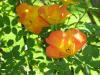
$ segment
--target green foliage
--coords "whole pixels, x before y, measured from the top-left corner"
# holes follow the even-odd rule
[[[57,25],[52,25],[51,27],[45,28],[42,31],[39,35],[37,35],[33,33],[30,32],[26,29],[18,22],[18,18],[15,11],[16,6],[18,2],[18,0],[1,0],[0,3],[0,75],[79,75],[83,74],[84,75],[94,75],[100,74],[100,22],[98,22],[98,17],[97,17],[94,15],[100,10],[94,9],[93,10],[94,7],[91,9],[85,5],[85,4],[84,0],[79,0],[80,2],[80,4],[76,5],[72,5],[68,7],[68,9],[72,14],[72,16],[70,18],[66,19],[64,23]],[[61,59],[56,59],[48,58],[45,53],[45,50],[47,45],[45,41],[45,39],[50,33],[51,32],[57,30],[62,30],[64,31],[70,28],[75,28],[75,27],[79,29],[87,35],[87,46],[74,56]],[[26,2],[32,5],[41,3],[42,0],[41,1],[35,0],[20,0],[20,2]],[[87,10],[91,10],[89,11],[94,12],[96,13],[92,13],[95,17],[96,24],[94,24],[90,19],[88,14],[87,16]],[[60,0],[44,0],[46,4],[52,4],[56,3],[57,4],[61,4]],[[89,0],[88,3],[91,4]]]

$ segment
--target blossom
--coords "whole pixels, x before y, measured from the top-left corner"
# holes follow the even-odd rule
[[[21,4],[20,5],[16,7],[16,11],[19,17],[19,20],[25,27],[26,28],[30,31],[34,32],[35,33],[40,33],[43,27],[48,27],[49,23],[48,25],[48,22],[47,22],[39,16],[38,11],[38,9],[41,7],[37,6],[34,6],[36,5],[32,6],[26,3],[23,3]]]
[[[64,21],[65,19],[66,18],[70,16],[70,13],[66,10],[66,6],[62,6],[55,4],[54,5],[48,6],[45,5],[45,6],[40,7],[39,12],[40,16],[44,18],[44,19],[48,21],[48,23],[52,25],[53,24],[58,24]]]
[[[46,48],[46,53],[48,57],[55,58],[61,58],[70,56],[75,55],[79,50],[80,52],[80,50],[84,45],[85,47],[86,41],[86,35],[84,33],[77,29],[70,29],[64,32],[60,31],[60,30],[52,32],[49,36],[50,37],[46,38],[46,42],[47,42],[49,46]]]
[[[23,4],[18,5],[16,8],[17,15],[19,16],[19,20],[21,23],[22,24],[26,27],[25,28],[32,32],[39,34],[42,30],[44,27],[49,27],[50,25],[62,23],[66,18],[67,16],[68,18],[70,14],[66,9],[67,6],[61,6],[56,4],[49,6],[45,5],[40,7],[40,6],[33,5],[35,6],[33,6],[26,3],[21,3]]]

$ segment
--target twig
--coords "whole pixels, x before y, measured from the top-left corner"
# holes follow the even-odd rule
[[[86,10],[81,17],[80,17],[78,21],[75,25],[76,28],[77,26],[80,21],[84,16],[86,14]]]
[[[87,13],[92,23],[96,25],[96,22],[90,10],[89,11],[88,0],[83,1],[85,2],[87,9],[86,8],[87,12]]]

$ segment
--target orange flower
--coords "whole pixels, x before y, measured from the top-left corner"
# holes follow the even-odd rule
[[[48,38],[46,38],[46,41],[50,46],[49,45],[46,49],[46,53],[48,57],[55,58],[61,58],[74,55],[86,44],[86,35],[78,30],[79,29],[69,29],[71,30],[67,30],[66,32],[59,31],[55,31],[50,34]]]
[[[33,6],[30,5],[26,3],[24,3],[20,4],[20,5],[16,7],[16,11],[19,17],[19,20],[25,27],[26,28],[30,31],[38,34],[39,33],[40,33],[43,27],[47,27],[51,25],[49,24],[58,24],[64,21],[66,17],[69,17],[70,13],[66,10],[66,6],[61,6],[56,4],[49,6],[44,6],[40,7],[35,5]]]
[[[32,6],[27,4],[27,3],[24,3],[20,4],[18,7],[17,5],[16,11],[19,17],[20,22],[29,30],[35,33],[40,33],[43,27],[45,27],[49,26],[48,22],[47,22],[39,16],[38,11],[38,9],[41,7],[37,6]]]
[[[48,21],[49,24],[58,24],[62,22],[63,22],[66,17],[69,17],[70,13],[66,10],[66,6],[62,6],[55,4],[54,5],[48,6],[44,6],[40,7],[39,11],[39,15],[44,18],[44,19]]]
[[[54,46],[51,45],[46,48],[46,53],[48,57],[55,58],[62,58],[66,56],[66,54],[62,52],[60,52],[59,48],[58,48]]]
[[[66,39],[69,40],[67,41],[67,46],[66,45],[67,49],[66,49],[66,53],[67,53],[67,51],[69,52],[68,50],[71,50],[70,55],[73,55],[76,54],[83,46],[86,45],[86,35],[77,29],[71,29],[66,31],[66,34],[68,38]],[[67,50],[67,49],[69,49]]]

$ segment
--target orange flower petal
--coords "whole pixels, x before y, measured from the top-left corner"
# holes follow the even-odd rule
[[[57,56],[59,56],[59,52],[64,54],[64,56],[71,56],[76,54],[86,43],[86,35],[77,29],[70,29],[65,32],[59,31],[55,31],[50,34],[48,38],[46,38],[46,42],[51,46],[47,47],[47,52],[48,50],[47,55],[50,57],[56,58],[54,57],[61,58]],[[50,55],[49,53],[50,51]]]
[[[70,38],[75,45],[75,50],[77,50],[77,51],[81,49],[86,43],[87,39],[86,41],[86,35],[77,29],[71,29],[66,31],[66,35],[69,36],[69,40]]]
[[[53,58],[63,58],[67,56],[63,53],[61,52],[60,52],[58,48],[53,46],[50,46],[46,48],[46,53],[48,57]]]
[[[50,34],[48,38],[46,38],[46,42],[51,45],[55,46],[59,48],[63,48],[64,45],[66,41],[66,34],[64,32],[57,30],[59,31],[55,31]]]
[[[54,24],[58,24],[62,22],[66,17],[69,17],[66,15],[69,15],[69,13],[66,9],[66,6],[62,6],[55,4],[54,5],[48,6],[44,6],[40,7],[39,12],[40,16],[42,17],[50,23],[48,24],[52,24],[50,25]]]
[[[68,6],[64,5],[60,7],[60,9],[61,17],[59,18],[63,18],[61,19],[65,20],[65,18],[70,16],[71,15],[67,9],[66,11],[67,7]]]
[[[24,3],[20,4],[20,5],[16,7],[16,11],[19,17],[23,20],[25,19],[27,15],[29,15],[30,12],[32,15],[33,9],[33,7],[32,6],[27,4],[28,3]]]
[[[27,3],[23,3],[21,4],[18,6],[17,5],[16,11],[19,17],[20,21],[25,27],[26,28],[30,31],[38,34],[41,32],[43,27],[48,27],[49,25],[50,24],[41,17],[39,15],[38,11],[40,7],[38,6],[33,5],[35,6],[28,5]]]

